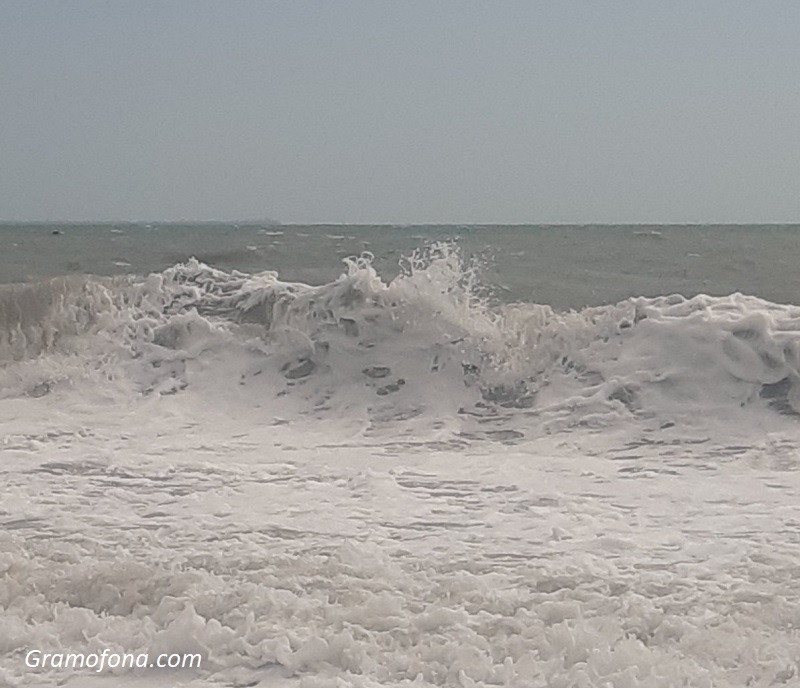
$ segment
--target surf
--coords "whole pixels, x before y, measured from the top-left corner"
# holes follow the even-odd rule
[[[480,279],[480,266],[464,260],[454,244],[435,244],[403,258],[399,276],[383,280],[367,254],[347,259],[339,279],[316,286],[282,281],[275,269],[253,274],[215,269],[194,259],[146,276],[57,278],[31,284],[3,286],[0,296],[0,396],[36,396],[57,392],[67,395],[90,384],[116,386],[133,396],[193,393],[238,395],[243,405],[255,403],[293,408],[296,413],[316,418],[358,415],[377,425],[414,418],[498,418],[518,430],[559,419],[559,423],[623,422],[627,418],[723,414],[749,408],[791,414],[800,413],[800,308],[743,295],[635,297],[611,305],[561,312],[534,302],[499,303]]]

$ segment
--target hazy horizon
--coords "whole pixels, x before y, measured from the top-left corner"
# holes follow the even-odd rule
[[[800,221],[768,222],[565,222],[513,222],[509,223],[491,222],[352,222],[327,221],[307,222],[283,222],[272,219],[252,219],[220,218],[198,219],[185,218],[167,219],[150,218],[134,219],[18,219],[8,220],[0,218],[0,225],[79,225],[77,226],[122,224],[139,225],[151,224],[170,225],[199,225],[208,224],[253,226],[260,225],[275,227],[328,227],[332,226],[353,227],[461,227],[514,228],[525,227],[552,228],[609,227],[658,227],[662,228],[697,227],[785,227],[800,226]]]

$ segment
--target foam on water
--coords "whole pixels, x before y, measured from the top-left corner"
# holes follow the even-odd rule
[[[234,369],[246,387],[256,375],[265,374],[262,403],[269,404],[276,396],[300,409],[312,399],[319,409],[340,417],[378,407],[415,405],[415,415],[472,413],[478,408],[507,415],[526,408],[529,419],[568,407],[579,415],[587,410],[619,416],[646,413],[660,415],[764,406],[763,397],[780,410],[797,413],[800,334],[800,308],[774,304],[747,296],[633,298],[613,305],[560,314],[543,305],[521,303],[493,306],[477,295],[475,270],[462,268],[456,252],[443,245],[409,259],[404,273],[387,284],[378,277],[367,257],[347,261],[347,272],[335,282],[317,287],[280,281],[275,271],[252,275],[222,272],[194,261],[142,279],[58,279],[32,285],[4,287],[0,300],[0,353],[5,361],[1,388],[3,396],[37,395],[67,382],[78,384],[80,369],[88,376],[102,374],[143,394],[173,392],[190,386],[226,385],[210,372],[193,372],[194,364],[211,358],[230,375]]]
[[[147,680],[273,686],[280,679],[304,686],[714,686],[772,685],[794,681],[800,599],[796,589],[798,453],[800,309],[745,296],[632,298],[617,304],[563,314],[533,303],[497,304],[482,296],[476,273],[445,245],[409,257],[400,276],[385,283],[365,256],[350,260],[339,280],[319,286],[282,282],[276,273],[227,273],[193,261],[144,277],[59,279],[0,290],[0,462],[6,484],[0,504],[0,685],[55,684],[69,677],[66,671],[32,672],[22,664],[25,651],[201,652],[205,660],[201,671],[147,675]],[[143,678],[128,670],[108,680]]]

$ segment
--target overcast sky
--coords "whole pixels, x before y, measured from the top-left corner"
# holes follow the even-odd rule
[[[112,2],[0,0],[0,219],[276,219],[283,222],[489,223],[754,222],[800,221],[800,2],[775,0],[550,1],[286,1],[116,0]]]

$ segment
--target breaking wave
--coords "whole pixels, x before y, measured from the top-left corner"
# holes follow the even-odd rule
[[[797,674],[797,464],[796,418],[800,408],[800,308],[744,296],[635,298],[601,307],[563,313],[534,302],[498,303],[453,247],[441,244],[409,256],[398,278],[383,280],[367,255],[350,259],[338,280],[317,286],[280,281],[278,273],[225,272],[193,260],[145,277],[71,277],[0,288],[0,391],[4,421],[0,443],[5,484],[0,514],[0,685],[74,685],[65,671],[29,672],[25,652],[198,652],[203,670],[179,676],[193,685],[378,686],[725,686],[790,684]],[[127,684],[124,670],[106,674],[110,685],[167,685],[178,676],[146,672]]]
[[[483,293],[475,266],[465,265],[454,247],[438,244],[406,258],[401,275],[388,282],[381,280],[367,255],[346,260],[346,271],[334,282],[319,286],[282,282],[274,271],[251,274],[220,271],[194,260],[142,278],[63,278],[1,288],[0,297],[0,395],[5,398],[70,392],[90,384],[110,386],[120,393],[139,395],[182,393],[191,388],[238,394],[243,403],[260,402],[314,417],[361,415],[369,427],[409,419],[476,418],[533,427],[576,423],[591,424],[640,415],[664,417],[745,407],[769,408],[786,413],[800,413],[800,307],[780,305],[744,295],[634,298],[612,305],[563,313],[537,303],[498,304]]]

